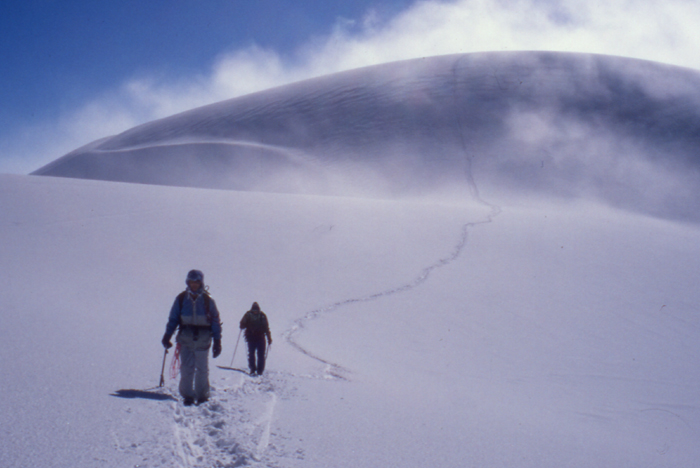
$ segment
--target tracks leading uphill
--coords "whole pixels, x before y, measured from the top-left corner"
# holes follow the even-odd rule
[[[490,203],[482,198],[475,180],[472,167],[473,153],[469,148],[468,137],[465,133],[465,123],[461,108],[457,107],[453,111],[454,138],[461,143],[458,149],[462,153],[464,182],[472,199],[483,206],[488,207],[489,212],[482,220],[463,223],[458,240],[448,255],[440,258],[433,263],[421,269],[411,281],[365,296],[346,299],[312,310],[299,319],[295,320],[291,328],[284,332],[284,338],[293,348],[324,366],[323,377],[344,380],[348,378],[349,371],[339,364],[329,361],[303,346],[296,340],[296,336],[305,329],[308,323],[324,315],[334,312],[343,307],[354,304],[373,301],[412,290],[427,281],[432,272],[453,262],[460,256],[468,242],[469,231],[479,225],[491,223],[495,217],[501,213],[501,208],[497,205]],[[452,85],[454,102],[458,103],[461,99],[459,72],[460,58],[456,58],[452,70]]]

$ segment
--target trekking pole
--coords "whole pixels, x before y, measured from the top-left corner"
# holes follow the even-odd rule
[[[168,352],[167,348],[166,347],[164,354],[160,379],[159,387],[163,387],[165,383],[164,375],[164,371],[166,360],[166,359]]]
[[[268,358],[269,351],[272,345],[272,343],[269,343],[265,351],[265,361],[267,361],[267,356]]]
[[[237,349],[239,342],[243,329],[241,329],[239,333],[235,348],[234,347],[234,351],[231,363],[229,367],[232,367],[233,365],[233,364],[237,350]]]

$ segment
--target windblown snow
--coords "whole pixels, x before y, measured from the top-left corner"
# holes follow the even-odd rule
[[[700,153],[700,72],[623,58],[576,54],[518,52],[444,56],[382,65],[323,77],[195,109],[86,145],[28,176],[0,175],[0,289],[3,299],[1,336],[0,466],[113,467],[388,467],[459,466],[482,467],[625,467],[693,466],[700,457],[700,293],[697,287],[700,249],[698,157]],[[164,353],[160,342],[169,309],[190,268],[201,269],[223,316],[223,356],[211,361],[212,401],[200,406],[183,407],[174,378],[157,388]],[[215,366],[245,367],[245,345],[238,343],[238,320],[255,300],[270,318],[274,339],[265,376],[257,379]]]
[[[210,105],[140,126],[116,136],[98,140],[38,170],[35,174],[182,186],[328,195],[354,195],[390,197],[464,191],[465,172],[477,179],[485,198],[529,194],[574,198],[595,198],[619,207],[652,213],[656,216],[697,219],[698,151],[700,144],[700,75],[696,71],[649,62],[598,55],[512,52],[444,56],[405,61],[344,72]]]

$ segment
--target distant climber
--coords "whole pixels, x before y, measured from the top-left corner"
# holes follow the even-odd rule
[[[177,327],[179,328],[176,340],[181,362],[179,391],[187,407],[195,403],[200,404],[206,402],[210,395],[210,388],[208,376],[208,353],[213,338],[213,359],[221,355],[221,325],[219,312],[214,301],[209,295],[204,286],[204,274],[198,270],[191,270],[188,274],[186,279],[187,289],[177,296],[171,309],[165,333],[162,339],[163,346],[167,349],[173,346],[170,340]]]
[[[262,375],[265,369],[266,349],[266,343],[265,339],[267,336],[267,344],[272,344],[272,339],[268,321],[264,312],[262,312],[257,302],[254,302],[250,310],[246,312],[240,322],[240,329],[245,331],[245,337],[248,347],[248,362],[251,375]]]

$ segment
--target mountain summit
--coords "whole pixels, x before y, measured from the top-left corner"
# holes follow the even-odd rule
[[[634,59],[598,55],[543,52],[499,52],[441,56],[396,62],[324,76],[209,105],[135,127],[123,133],[87,144],[38,170],[33,174],[167,185],[270,192],[393,197],[465,190],[474,180],[493,197],[535,192],[565,197],[593,197],[617,206],[674,218],[694,216],[700,185],[700,72]]]

